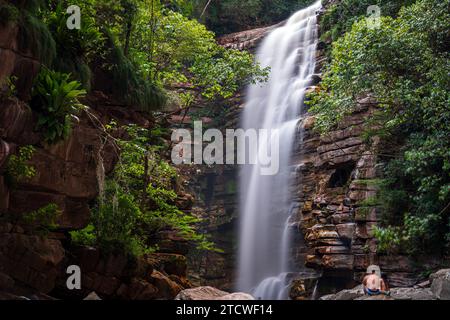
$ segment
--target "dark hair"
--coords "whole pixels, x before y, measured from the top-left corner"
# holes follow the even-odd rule
[[[376,270],[374,268],[372,271],[372,274],[375,274],[376,272]]]

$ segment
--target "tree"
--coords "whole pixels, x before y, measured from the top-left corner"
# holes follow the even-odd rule
[[[359,18],[346,33],[333,44],[331,62],[327,68],[320,88],[312,97],[310,111],[317,114],[316,128],[322,132],[329,131],[346,115],[353,111],[359,97],[370,93],[378,102],[378,107],[368,123],[377,129],[369,133],[400,141],[393,159],[387,159],[386,178],[380,197],[385,209],[385,225],[399,227],[379,232],[380,237],[387,234],[400,241],[403,249],[408,252],[443,250],[450,239],[449,224],[450,194],[450,132],[448,124],[450,120],[450,95],[448,91],[450,66],[449,60],[446,23],[450,20],[448,1],[422,0],[412,5],[401,9],[397,18],[383,17],[379,29],[368,26],[364,18]],[[392,233],[396,230],[402,234],[393,237]],[[395,192],[406,199],[391,196]],[[387,238],[383,237],[383,247]]]

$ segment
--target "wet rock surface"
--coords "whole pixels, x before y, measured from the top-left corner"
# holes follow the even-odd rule
[[[275,28],[276,28],[285,22],[281,22],[281,23],[271,26],[248,30],[235,33],[223,36],[218,39],[219,44],[226,48],[236,49],[241,50],[248,50],[253,51],[267,34]]]
[[[179,293],[175,299],[178,300],[255,300],[251,295],[244,293],[230,293],[208,286],[204,287],[199,287],[191,289],[184,290]]]

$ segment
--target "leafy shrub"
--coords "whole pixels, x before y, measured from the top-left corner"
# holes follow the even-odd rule
[[[30,225],[36,230],[43,235],[45,235],[54,230],[58,228],[57,219],[62,213],[58,206],[53,203],[47,205],[29,213],[24,214],[23,218],[24,222]]]
[[[406,6],[415,2],[415,0],[343,0],[331,5],[331,7],[327,9],[321,20],[322,36],[323,40],[336,40],[351,29],[353,24],[358,21],[362,17],[366,17],[368,7],[372,5],[377,5],[380,9],[381,16],[396,17],[401,7]]]
[[[27,163],[32,157],[35,150],[34,146],[24,146],[19,148],[17,155],[11,155],[8,160],[6,167],[6,178],[9,184],[13,185],[22,180],[32,178],[36,173],[35,168]]]
[[[54,39],[46,24],[42,20],[41,18],[27,11],[23,11],[21,17],[19,25],[20,29],[18,36],[19,49],[26,52],[29,49],[34,56],[45,65],[51,66],[56,56],[56,44]]]
[[[147,79],[129,58],[125,56],[123,50],[117,43],[113,36],[110,32],[106,32],[106,37],[107,57],[103,67],[106,70],[111,74],[113,85],[111,93],[121,101],[141,111],[149,112],[161,108],[166,103],[166,96],[162,88],[152,81]]]
[[[105,192],[104,201],[98,203],[92,210],[91,223],[85,228],[79,231],[70,232],[73,243],[81,245],[97,245],[107,252],[113,252],[117,250],[128,253],[134,256],[140,256],[144,254],[152,252],[154,249],[146,243],[147,235],[143,233],[140,224],[142,217],[142,213],[135,200],[132,195],[124,193],[120,186],[115,181],[109,180],[106,185]]]
[[[259,65],[254,63],[253,56],[247,52],[235,50],[219,50],[217,55],[210,59],[197,59],[193,65],[189,70],[194,76],[192,81],[195,86],[202,88],[202,94],[205,98],[212,99],[216,97],[220,97],[225,99],[230,98],[239,90],[250,83],[264,82],[268,80],[269,71],[269,67],[262,69]]]
[[[70,231],[70,233],[71,241],[76,245],[91,246],[95,246],[96,242],[97,244],[97,239],[95,233],[95,226],[91,223],[83,229],[74,231]]]
[[[53,66],[56,70],[67,73],[71,73],[74,77],[82,83],[84,88],[89,89],[91,80],[91,72],[89,64],[93,59],[95,55],[100,54],[100,50],[103,46],[104,38],[96,24],[95,19],[84,11],[84,6],[82,6],[81,25],[83,26],[79,29],[68,30],[66,23],[69,16],[60,2],[53,11],[48,12],[45,18],[46,23],[56,43],[56,50],[58,57],[54,62]]]
[[[35,81],[32,92],[32,106],[38,113],[38,118],[37,127],[44,130],[44,138],[47,143],[54,143],[67,137],[70,131],[72,122],[76,118],[76,114],[84,107],[79,101],[79,98],[83,97],[87,92],[81,89],[81,84],[77,81],[70,81],[70,75],[50,70],[46,68],[42,68]]]
[[[177,193],[175,192],[177,176],[176,170],[172,167],[157,154],[158,146],[150,146],[148,142],[153,139],[150,134],[151,130],[141,128],[135,125],[125,127],[128,134],[128,140],[119,140],[118,144],[121,150],[120,160],[112,176],[107,179],[103,200],[99,200],[93,210],[91,223],[86,229],[71,233],[73,242],[89,245],[96,244],[107,250],[122,250],[136,256],[151,252],[156,249],[153,240],[159,231],[170,229],[177,231],[180,236],[196,244],[198,248],[205,250],[216,250],[212,243],[208,241],[206,236],[196,232],[196,225],[201,221],[187,213],[182,212],[176,205]],[[114,130],[114,126],[110,124],[109,129]]]
[[[3,80],[3,83],[0,82],[0,99],[9,98],[16,95],[17,94],[16,81],[19,79],[15,76],[10,76]]]
[[[421,254],[425,252],[432,252],[437,243],[435,242],[441,239],[436,239],[436,228],[439,228],[439,224],[441,219],[438,215],[429,215],[425,217],[419,217],[406,214],[404,218],[403,226],[376,227],[374,231],[374,235],[377,240],[377,251],[380,253],[385,253],[390,254],[402,252],[411,255]]]
[[[391,227],[385,228],[381,228],[375,227],[373,231],[374,236],[377,240],[377,253],[395,253],[398,249],[401,243],[401,239],[400,237],[398,228]]]
[[[205,26],[176,12],[165,10],[153,13],[141,8],[139,12],[136,29],[136,36],[133,40],[130,55],[150,81],[169,87],[182,83],[186,84],[192,88],[188,94],[180,95],[184,107],[189,107],[195,99],[201,96],[210,100],[218,98],[229,98],[249,82],[261,82],[266,80],[268,75],[268,69],[263,69],[255,63],[252,55],[247,52],[243,52],[236,50],[225,50],[216,43],[214,33],[207,30]]]

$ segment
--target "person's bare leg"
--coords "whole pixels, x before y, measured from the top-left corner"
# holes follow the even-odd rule
[[[384,280],[382,278],[381,280],[380,286],[381,288],[381,293],[387,296],[390,296],[390,293],[388,288]]]

